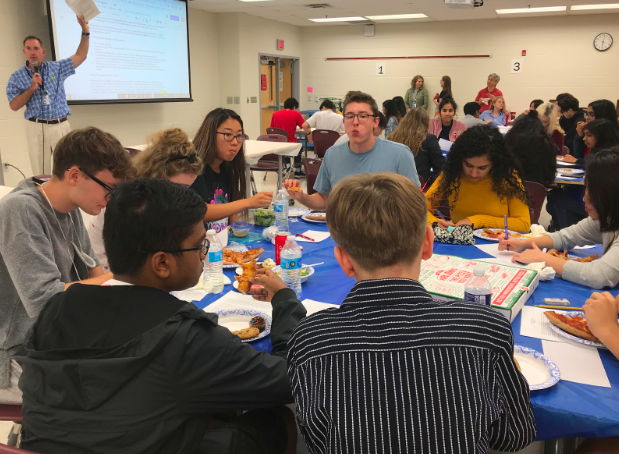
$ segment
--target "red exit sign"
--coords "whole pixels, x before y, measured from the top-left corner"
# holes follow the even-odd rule
[[[284,50],[284,40],[278,40],[280,39],[276,40],[276,49],[279,50]]]

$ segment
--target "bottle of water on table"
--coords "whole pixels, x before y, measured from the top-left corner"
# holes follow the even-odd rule
[[[482,268],[478,267],[474,269],[473,274],[465,284],[464,295],[464,300],[467,301],[476,302],[487,306],[491,305],[492,288],[485,276],[485,272]]]
[[[289,231],[288,218],[289,204],[288,200],[288,196],[285,189],[281,188],[278,193],[275,200],[274,205],[275,222],[276,230],[279,232]]]
[[[207,233],[208,240],[210,241],[210,246],[207,258],[205,261],[205,272],[203,278],[205,290],[208,286],[213,293],[217,294],[222,292],[224,287],[223,260],[223,248],[216,235],[216,231],[211,229]]]
[[[302,252],[294,236],[288,236],[285,244],[281,252],[281,277],[285,284],[296,293],[298,299],[301,299],[301,284]]]

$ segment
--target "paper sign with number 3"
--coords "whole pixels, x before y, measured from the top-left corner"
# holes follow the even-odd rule
[[[521,58],[519,59],[512,59],[511,64],[511,71],[509,71],[513,74],[518,74],[522,73],[523,65],[523,59]]]

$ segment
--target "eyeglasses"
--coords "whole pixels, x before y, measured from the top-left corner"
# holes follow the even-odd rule
[[[363,113],[359,114],[345,114],[344,117],[344,122],[351,122],[353,121],[356,116],[357,118],[359,123],[363,123],[367,122],[370,117],[376,117],[376,115],[366,114],[367,113]]]
[[[210,241],[205,237],[201,246],[199,247],[183,249],[173,250],[160,250],[156,251],[150,250],[146,250],[140,251],[143,253],[154,253],[158,252],[171,253],[180,253],[190,251],[201,251],[203,255],[207,255],[210,248]]]
[[[109,199],[114,191],[114,189],[91,174],[85,171],[78,167],[79,170],[106,190],[108,191],[108,192],[105,197],[106,200],[110,200]]]
[[[590,112],[585,111],[584,115],[587,117],[593,118],[595,117],[595,113],[593,112],[590,113]]]
[[[224,140],[228,142],[232,142],[232,140],[236,138],[236,139],[238,143],[243,143],[245,139],[246,141],[246,136],[243,134],[239,134],[235,135],[231,133],[225,132],[221,132],[217,131],[217,134],[221,134],[223,136]]]

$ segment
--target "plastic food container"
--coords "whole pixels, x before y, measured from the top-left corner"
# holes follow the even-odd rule
[[[249,223],[243,222],[237,222],[232,222],[231,226],[234,236],[239,238],[248,236],[249,231],[251,226]]]
[[[254,217],[255,225],[267,227],[274,225],[275,221],[275,217],[273,209],[257,209],[254,213]]]

